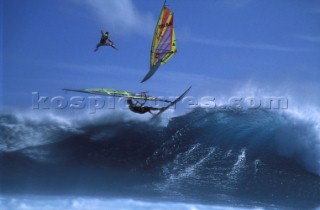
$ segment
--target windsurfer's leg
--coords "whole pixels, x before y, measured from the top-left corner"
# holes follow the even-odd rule
[[[93,51],[96,52],[101,45],[99,42],[96,46],[96,49]]]
[[[158,108],[152,107],[150,107],[150,110],[157,110],[161,111],[162,110],[166,108],[164,107]]]
[[[149,112],[153,117],[155,114],[151,112],[151,109]]]

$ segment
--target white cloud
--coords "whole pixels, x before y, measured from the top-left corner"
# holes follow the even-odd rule
[[[320,13],[320,7],[319,9],[315,9],[310,12],[314,13]]]
[[[312,42],[319,42],[320,44],[320,36],[316,36],[302,35],[296,35],[297,38],[307,41]]]
[[[245,7],[246,6],[250,3],[251,3],[252,0],[223,0],[223,3],[227,6],[237,8]]]
[[[209,39],[195,38],[191,38],[189,41],[200,44],[203,44],[217,46],[226,47],[241,48],[245,48],[259,50],[263,50],[280,51],[293,52],[304,51],[308,51],[310,50],[304,49],[299,49],[288,47],[281,46],[273,44],[263,43],[246,43],[231,41],[227,40]]]
[[[96,15],[96,16],[103,25],[102,26],[106,28],[111,31],[111,30],[118,33],[126,33],[131,32],[143,35],[144,34],[151,34],[153,30],[155,21],[153,19],[151,14],[145,14],[140,12],[135,6],[132,0],[85,0],[80,2],[86,5],[91,10],[92,14]],[[76,3],[81,3],[78,1],[73,1]]]

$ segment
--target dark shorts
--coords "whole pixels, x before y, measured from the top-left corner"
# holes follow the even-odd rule
[[[102,39],[100,40],[100,44],[106,44],[107,43],[106,40]]]
[[[150,112],[151,110],[151,108],[149,107],[141,107],[133,106],[129,106],[129,109],[134,112],[137,113],[143,114],[147,112]]]

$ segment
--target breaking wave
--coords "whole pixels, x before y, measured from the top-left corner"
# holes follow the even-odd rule
[[[117,194],[160,196],[164,198],[175,198],[179,200],[188,200],[227,203],[231,201],[236,203],[256,201],[281,205],[316,206],[320,203],[320,146],[319,131],[315,122],[297,117],[290,113],[274,111],[257,110],[205,109],[198,108],[185,115],[173,118],[165,125],[156,123],[144,118],[138,120],[123,113],[88,118],[64,118],[52,114],[44,115],[12,114],[0,114],[1,143],[0,141],[1,189],[2,193],[14,193],[25,192],[32,193],[45,192],[51,194],[72,193]]]

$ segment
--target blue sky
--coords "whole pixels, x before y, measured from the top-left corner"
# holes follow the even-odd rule
[[[307,88],[303,91],[319,90],[320,66],[320,2],[316,0],[303,1],[299,0],[184,0],[168,0],[168,6],[174,11],[178,53],[147,82],[140,84],[149,67],[149,55],[153,30],[162,6],[163,0],[55,0],[3,0],[1,4],[1,60],[1,104],[10,107],[31,107],[32,91],[39,91],[41,95],[55,96],[64,94],[61,88],[83,88],[106,87],[136,92],[149,90],[150,94],[170,96],[179,94],[190,85],[194,85],[192,95],[213,94],[237,87],[250,81],[265,87],[287,85],[294,90],[301,91],[301,87]],[[101,48],[96,54],[92,51],[99,40],[101,29],[108,30],[120,51],[115,51],[110,48]]]

